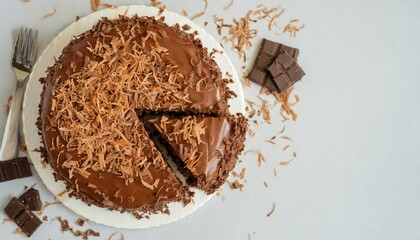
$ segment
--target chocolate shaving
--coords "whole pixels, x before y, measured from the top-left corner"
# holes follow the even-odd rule
[[[208,1],[207,0],[203,0],[205,4],[203,12],[204,11],[206,11],[208,6]]]
[[[38,215],[42,215],[46,208],[48,208],[50,206],[58,204],[61,204],[61,202],[45,202],[45,203],[42,207],[38,212]]]
[[[114,240],[114,237],[118,234],[120,234],[120,236],[119,240],[124,240],[125,238],[122,232],[114,232],[113,235],[112,233],[108,239],[109,240]]]
[[[94,12],[95,11],[99,8],[101,0],[90,0],[91,8]]]
[[[4,115],[8,115],[8,114],[10,110],[11,102],[13,98],[13,96],[9,96],[8,98],[7,105],[6,103],[3,107],[3,111]]]
[[[226,10],[232,6],[234,2],[234,0],[230,0],[231,1],[227,4],[229,5],[227,5],[223,8]]]
[[[263,161],[264,163],[266,161],[263,155],[259,150],[258,153],[258,167],[260,167]]]
[[[8,222],[12,222],[13,220],[9,218],[5,217],[7,218],[3,218],[2,223],[3,224]]]
[[[55,7],[53,7],[53,12],[47,14],[43,16],[44,19],[49,17],[55,14],[57,11]]]
[[[195,15],[191,18],[192,21],[204,15],[205,13],[205,11],[201,11],[203,12],[200,12]]]
[[[268,214],[267,212],[267,217],[269,217],[274,213],[276,205],[277,204],[273,203],[273,206],[270,212]]]
[[[287,139],[285,140],[293,141],[290,137],[286,136],[281,136],[282,139]]]
[[[13,231],[14,234],[23,235],[24,233],[24,231],[20,228],[16,228],[14,232]]]
[[[155,7],[161,4],[162,3],[157,0],[149,0],[151,1],[151,5]]]
[[[25,153],[28,153],[26,144],[24,143],[20,143],[19,146],[19,150]]]
[[[305,25],[301,23],[302,24],[297,24],[299,23],[299,19],[291,19],[288,24],[284,27],[283,32],[288,32],[290,35],[290,37],[296,37],[296,33],[298,32],[305,27]]]
[[[100,5],[106,8],[116,9],[117,7],[111,4],[108,4],[104,3],[106,4],[102,4]]]
[[[297,156],[296,152],[293,152],[293,154],[292,158],[288,161],[286,161],[280,162],[280,165],[285,166],[292,162],[296,157]]]
[[[232,190],[233,189],[240,189],[240,191],[244,191],[243,190],[244,185],[242,184],[237,180],[235,180],[235,181],[231,183],[230,181],[229,184]]]

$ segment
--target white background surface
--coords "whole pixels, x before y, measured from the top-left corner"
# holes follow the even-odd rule
[[[230,190],[226,185],[220,197],[216,197],[195,213],[179,222],[147,230],[124,230],[107,227],[88,222],[87,226],[100,231],[102,239],[107,239],[113,232],[122,231],[127,239],[232,239],[246,240],[249,233],[253,239],[420,239],[420,126],[420,78],[420,26],[420,1],[385,1],[289,0],[281,3],[288,9],[278,24],[283,25],[293,18],[299,18],[307,25],[294,39],[267,31],[266,23],[257,24],[259,35],[253,44],[258,45],[261,37],[268,37],[301,48],[299,60],[307,75],[295,88],[302,100],[296,107],[299,117],[298,121],[286,123],[286,134],[294,139],[288,152],[280,151],[288,142],[277,140],[276,146],[263,142],[282,128],[277,105],[272,110],[272,125],[260,124],[257,135],[247,141],[247,149],[261,150],[268,160],[258,169],[256,153],[248,153],[236,170],[247,167],[244,192]],[[15,30],[22,26],[37,27],[40,32],[40,50],[44,49],[54,36],[73,21],[76,15],[84,16],[91,11],[88,0],[71,1],[59,0],[33,0],[28,4],[17,1],[0,1],[0,103],[4,104],[14,88],[13,72],[10,68],[10,58]],[[226,19],[243,16],[247,10],[262,1],[238,0],[227,12],[222,7],[229,1],[211,1],[206,15],[196,20],[200,25],[209,20],[206,30],[218,38],[211,16],[216,13]],[[55,201],[36,176],[31,178],[0,184],[0,208],[4,207],[11,196],[20,194],[25,186],[36,182],[44,201]],[[69,233],[61,234],[58,221],[44,223],[32,239],[74,239]],[[192,15],[202,10],[203,2],[173,0],[164,2],[170,10],[179,12],[184,8]],[[73,223],[79,217],[61,205],[48,207],[44,214],[50,217],[61,216]],[[12,234],[16,226],[11,223],[0,224],[1,239],[21,239],[26,237]],[[257,101],[258,87],[245,88],[245,97]],[[287,166],[279,166],[280,160],[288,160],[293,151],[297,152],[298,158]],[[146,2],[140,1],[103,1],[120,5]],[[242,65],[234,53],[227,51],[239,70]],[[58,13],[45,20],[41,17],[51,11],[55,5]],[[271,217],[266,217],[274,201],[277,208]],[[5,123],[5,115],[0,116],[0,134]],[[278,176],[273,177],[273,168],[277,168]],[[262,181],[268,181],[269,187],[265,188]],[[5,217],[1,210],[0,217]]]

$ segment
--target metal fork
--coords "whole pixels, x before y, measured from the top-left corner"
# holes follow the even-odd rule
[[[37,37],[38,35],[37,30],[25,28],[25,29],[21,28],[16,40],[14,47],[12,62],[12,67],[16,76],[17,82],[6,124],[6,128],[3,137],[2,144],[0,150],[0,160],[5,160],[15,158],[18,152],[18,130],[21,100],[23,88],[35,62],[37,53]]]

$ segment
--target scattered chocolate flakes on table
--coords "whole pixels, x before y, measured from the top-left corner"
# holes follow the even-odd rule
[[[74,228],[70,226],[68,220],[62,218],[62,217],[59,216],[55,218],[60,222],[61,226],[61,231],[63,232],[68,231],[72,233],[73,235],[73,236],[77,237],[81,236],[84,239],[88,239],[89,236],[100,237],[100,233],[95,231],[91,229],[88,229],[84,231],[79,230],[75,230]]]

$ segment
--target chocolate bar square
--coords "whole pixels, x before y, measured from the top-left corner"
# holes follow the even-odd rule
[[[267,69],[272,64],[281,51],[286,52],[290,54],[296,62],[300,50],[293,48],[289,47],[276,42],[271,41],[266,39],[263,39],[258,53],[252,69],[248,77],[252,81],[266,88],[271,91],[280,92],[284,90],[280,89]]]
[[[16,197],[13,197],[4,209],[5,214],[11,219],[14,220],[23,210],[24,212],[25,207]]]
[[[0,161],[0,182],[2,182],[16,179],[21,178],[32,176],[32,174],[30,168],[29,163],[26,157],[22,157],[24,158],[18,158],[4,161]]]
[[[278,56],[275,60],[267,69],[270,73],[273,79],[280,91],[284,91],[291,86],[296,82],[302,78],[305,74],[298,64],[296,62],[286,51],[282,50]]]

